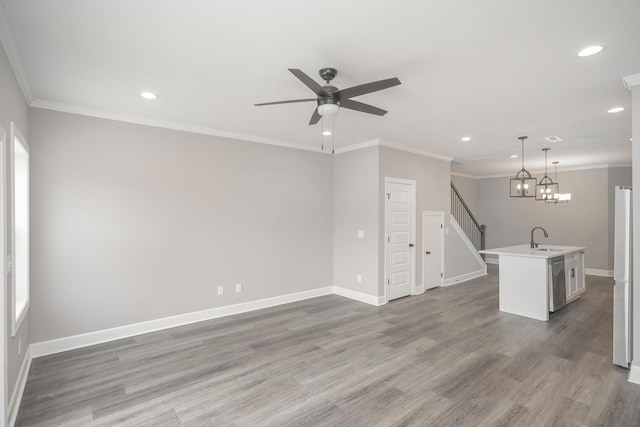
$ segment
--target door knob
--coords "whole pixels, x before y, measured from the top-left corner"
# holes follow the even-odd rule
[[[413,243],[409,243],[409,247],[414,247],[414,244]]]
[[[427,256],[428,255],[432,253],[430,251],[426,251]]]

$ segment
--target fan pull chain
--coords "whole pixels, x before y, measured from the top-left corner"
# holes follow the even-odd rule
[[[332,155],[336,154],[335,153],[335,117],[334,115],[331,119],[332,121],[331,123],[332,127],[331,132],[332,132],[331,136],[332,140]]]
[[[321,133],[321,151],[324,151],[324,134],[322,130]],[[321,126],[324,131],[324,116],[322,116],[321,119]]]

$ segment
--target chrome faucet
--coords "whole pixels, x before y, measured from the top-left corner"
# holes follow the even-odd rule
[[[538,247],[538,243],[535,243],[534,240],[534,231],[537,229],[541,229],[543,232],[545,238],[548,238],[549,236],[547,232],[544,228],[537,226],[531,229],[531,240],[530,244],[531,248],[536,248]]]

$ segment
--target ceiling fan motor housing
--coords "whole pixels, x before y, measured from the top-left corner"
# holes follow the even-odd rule
[[[322,68],[319,70],[319,74],[322,79],[328,83],[333,79],[335,78],[337,74],[337,70],[335,68],[331,68],[327,67],[328,68]]]

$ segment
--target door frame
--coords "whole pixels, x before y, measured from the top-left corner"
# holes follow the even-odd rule
[[[388,238],[389,226],[388,222],[390,218],[388,211],[389,207],[387,193],[389,193],[389,185],[392,183],[411,185],[411,202],[413,206],[413,213],[411,216],[410,225],[411,229],[410,234],[410,240],[415,243],[410,255],[412,266],[410,273],[411,291],[410,295],[415,295],[416,289],[415,279],[416,261],[416,248],[415,244],[416,238],[416,214],[417,210],[416,201],[416,180],[388,177],[385,176],[385,183],[383,196],[384,202],[384,233],[383,237],[384,243],[384,275],[383,279],[384,289],[384,304],[388,303],[388,273],[389,251],[389,243]]]
[[[6,141],[8,136],[4,127],[0,124],[0,243],[0,283],[1,287],[0,298],[0,365],[2,380],[0,386],[0,425],[4,426],[8,424],[8,373],[7,334],[8,329],[7,316],[7,272],[6,268],[7,252],[7,208],[6,185],[7,173],[6,150]]]
[[[423,211],[422,234],[422,289],[424,293],[426,291],[425,282],[425,260],[426,256],[425,252],[426,244],[426,231],[425,222],[427,216],[439,216],[441,226],[440,233],[440,267],[441,273],[439,286],[442,287],[444,284],[444,270],[445,266],[444,261],[444,256],[445,246],[444,239],[445,235],[444,230],[444,211]]]

